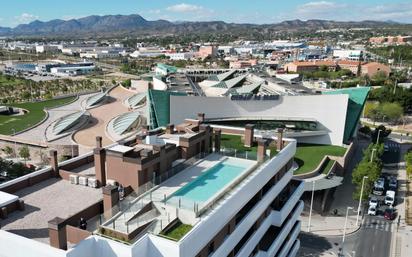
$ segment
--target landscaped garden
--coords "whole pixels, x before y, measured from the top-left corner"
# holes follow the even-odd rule
[[[60,106],[72,102],[76,97],[68,97],[66,98],[56,99],[38,102],[29,102],[25,103],[7,104],[10,106],[24,109],[28,111],[28,113],[21,115],[0,115],[0,134],[9,135],[13,134],[13,128],[17,132],[21,131],[30,127],[38,123],[43,120],[46,115],[44,108],[50,108]]]
[[[251,147],[245,147],[241,137],[242,136],[236,135],[221,134],[221,149],[225,148],[226,149],[236,149],[239,153],[243,152],[247,152],[251,154],[251,156],[256,156],[257,150],[257,144]],[[270,149],[271,153],[271,157],[272,157],[277,154],[276,146],[275,148],[271,146],[267,148]]]
[[[178,241],[193,228],[192,227],[191,225],[184,224],[180,222],[179,222],[176,224],[171,228],[167,231],[161,233],[161,235],[162,235],[173,240]]]
[[[295,156],[295,160],[299,167],[294,173],[295,175],[310,172],[316,169],[322,160],[326,155],[334,156],[338,156],[340,157],[344,155],[346,151],[346,148],[340,146],[328,145],[303,144],[302,144],[298,144]],[[324,168],[324,170],[330,169],[333,164],[333,161],[329,161],[328,165]]]

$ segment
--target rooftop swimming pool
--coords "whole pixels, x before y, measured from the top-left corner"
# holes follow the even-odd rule
[[[192,208],[194,203],[199,204],[203,204],[209,201],[214,196],[223,190],[233,182],[236,178],[240,177],[243,173],[251,168],[251,163],[243,163],[243,162],[233,158],[228,158],[208,169],[195,179],[172,194],[166,201],[173,204],[179,204],[183,207]]]

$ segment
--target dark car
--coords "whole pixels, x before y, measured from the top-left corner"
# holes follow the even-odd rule
[[[384,214],[384,218],[387,220],[394,220],[396,216],[396,213],[394,209],[393,208],[389,208],[385,210]]]

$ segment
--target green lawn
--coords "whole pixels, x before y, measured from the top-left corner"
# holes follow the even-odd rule
[[[43,109],[63,105],[69,103],[75,99],[75,97],[66,97],[68,98],[57,99],[38,102],[19,103],[13,104],[7,104],[10,106],[22,108],[28,111],[28,113],[24,115],[18,116],[12,116],[0,115],[0,134],[9,135],[13,134],[12,130],[13,128],[17,132],[21,131],[30,127],[42,121],[46,114]]]
[[[249,152],[253,155],[256,155],[257,149],[257,144],[252,147],[245,147],[244,144],[241,139],[241,136],[236,135],[232,135],[222,134],[221,137],[221,148],[228,148],[235,149],[239,152],[245,152],[245,151]],[[271,157],[275,156],[277,153],[275,146],[267,148],[271,150]]]
[[[301,174],[313,171],[319,164],[325,155],[338,156],[342,156],[346,153],[346,148],[338,146],[328,145],[324,145],[302,144],[298,144],[297,150],[295,156],[295,160],[300,167],[295,171],[295,174]],[[327,165],[331,165],[334,163],[331,162]]]
[[[166,232],[160,234],[165,236],[176,241],[178,241],[193,228],[192,227],[191,225],[184,224],[180,222],[179,222],[169,230]]]

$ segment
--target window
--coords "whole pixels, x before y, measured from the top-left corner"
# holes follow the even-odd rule
[[[208,247],[208,255],[212,254],[215,250],[214,243],[215,242],[211,242]]]

